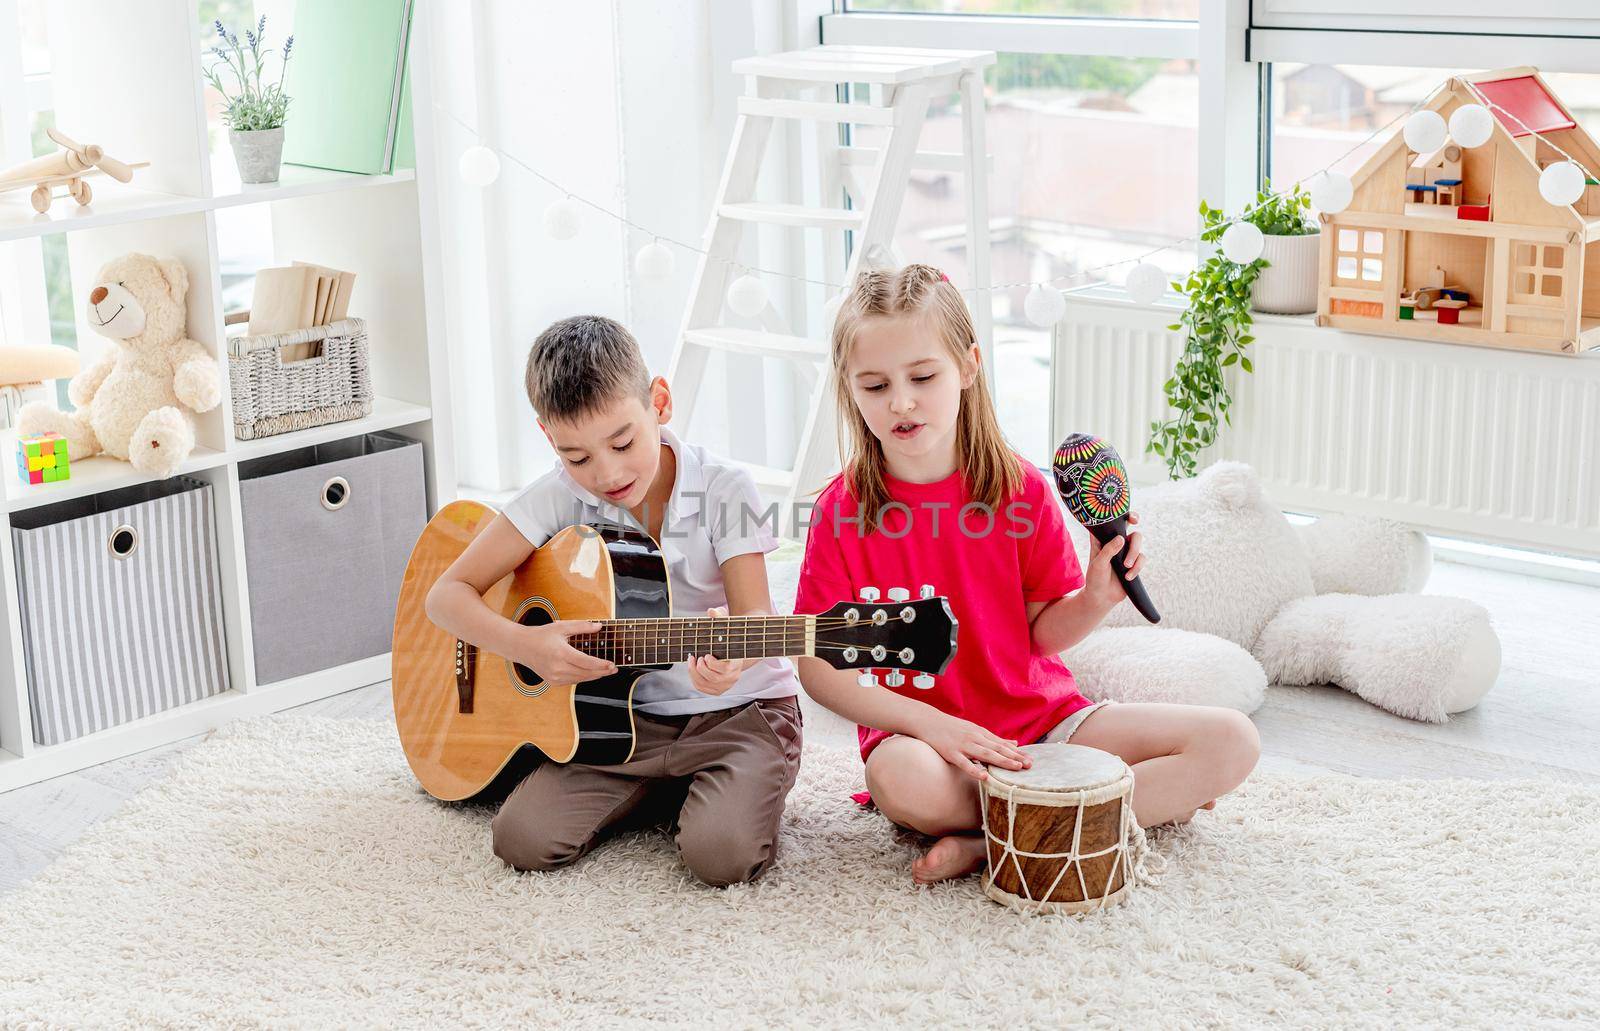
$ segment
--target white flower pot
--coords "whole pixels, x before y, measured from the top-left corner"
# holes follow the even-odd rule
[[[1317,307],[1317,283],[1320,236],[1315,233],[1301,236],[1265,235],[1262,256],[1269,264],[1259,274],[1252,287],[1251,306],[1257,312],[1284,314],[1302,314],[1314,312]]]
[[[284,133],[282,126],[271,129],[248,131],[230,130],[229,136],[242,182],[249,184],[278,182]]]

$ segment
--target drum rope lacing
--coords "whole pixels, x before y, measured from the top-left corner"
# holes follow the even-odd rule
[[[1134,883],[1157,885],[1166,859],[1152,851],[1144,830],[1137,822],[1131,807],[1132,788],[1125,791],[1120,783],[1072,792],[1050,792],[1048,798],[1042,798],[1043,793],[1008,783],[997,784],[991,777],[987,786],[1007,801],[1007,825],[1005,839],[998,838],[989,827],[987,804],[980,806],[984,836],[1002,848],[1001,867],[1009,860],[1016,872],[1026,898],[1033,906],[1022,906],[1026,911],[1041,912],[1069,869],[1075,872],[1083,899],[1088,904],[1090,897],[1081,861],[1118,852],[1108,873],[1103,894],[1093,901],[1092,908],[1101,908]],[[1058,806],[1077,805],[1070,851],[1062,853],[1038,853],[1015,848],[1015,820],[1019,793],[1028,796],[1026,803]],[[1116,843],[1107,848],[1092,852],[1081,851],[1083,815],[1088,808],[1114,799],[1123,799],[1121,810],[1121,832]],[[1035,899],[1019,858],[1065,860],[1048,889]],[[1111,887],[1119,868],[1127,872],[1123,888],[1112,894]],[[991,850],[986,847],[991,884],[996,872]]]

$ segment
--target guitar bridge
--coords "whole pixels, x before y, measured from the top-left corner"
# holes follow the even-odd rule
[[[455,676],[459,705],[458,711],[463,714],[473,713],[476,663],[478,650],[476,646],[457,639],[455,649]]]

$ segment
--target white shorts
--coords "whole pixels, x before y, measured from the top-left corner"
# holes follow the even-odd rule
[[[1041,742],[1065,743],[1069,741],[1086,719],[1097,710],[1112,703],[1108,700],[1093,703],[1076,711],[1056,725],[1041,738]]]

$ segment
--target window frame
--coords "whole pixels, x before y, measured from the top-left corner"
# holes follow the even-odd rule
[[[1335,265],[1333,277],[1338,285],[1373,290],[1372,284],[1382,284],[1384,264],[1389,257],[1385,252],[1385,233],[1381,230],[1352,225],[1332,227]],[[1355,273],[1347,277],[1340,272],[1348,259]],[[1353,236],[1355,241],[1353,249],[1345,246],[1346,234]],[[1370,246],[1375,242],[1376,249]]]
[[[1187,58],[1195,61],[1200,90],[1197,182],[1201,199],[1230,213],[1247,205],[1271,169],[1273,62],[1417,67],[1420,55],[1442,69],[1533,65],[1547,71],[1589,72],[1600,65],[1600,22],[1588,0],[1530,0],[1511,18],[1495,0],[1465,0],[1446,17],[1415,4],[1416,13],[1392,13],[1392,0],[1205,0],[1195,21],[1041,15],[848,11],[843,0],[832,0],[832,11],[819,17],[819,40],[824,44],[880,45],[1123,58]],[[1365,233],[1359,237],[1354,286],[1369,289],[1379,284],[1393,254],[1364,251]],[[1563,274],[1540,267],[1533,282],[1537,293],[1544,274]],[[1197,257],[1204,260],[1212,246],[1196,242]]]
[[[1264,171],[1264,87],[1260,65],[1248,60],[1246,52],[1250,0],[1219,0],[1202,4],[1199,21],[1036,15],[1005,15],[862,11],[844,11],[844,0],[834,0],[834,13],[821,16],[820,39],[825,44],[910,46],[946,49],[989,49],[998,52],[1127,58],[1195,59],[1199,81],[1199,197],[1232,211],[1251,199]],[[1196,254],[1202,258],[1210,246],[1196,242]]]
[[[1544,307],[1559,312],[1565,305],[1568,272],[1565,259],[1565,245],[1545,242],[1512,239],[1510,243],[1511,253],[1507,299],[1510,304]],[[1557,293],[1545,292],[1546,281],[1554,281],[1557,285]],[[1523,277],[1528,277],[1530,290],[1524,291],[1519,288]],[[1526,252],[1531,252],[1531,264],[1525,264],[1523,258]]]
[[[946,49],[986,49],[1001,52],[1137,58],[1198,58],[1200,21],[1102,18],[1043,15],[1013,15],[862,11],[823,15],[821,29],[823,44],[892,45]]]
[[[1253,196],[1260,173],[1260,83],[1258,70],[1244,61],[1247,0],[1204,0],[1198,21],[1044,15],[1005,15],[902,12],[852,12],[844,10],[845,0],[833,0],[834,13],[820,17],[819,37],[822,44],[893,46],[1114,58],[1189,59],[1196,63],[1199,92],[1199,196],[1237,208]],[[980,340],[985,362],[995,369],[994,340]],[[1201,258],[1209,248],[1195,239],[1194,254]],[[994,376],[987,383],[992,394],[1004,388]],[[1193,229],[1197,236],[1200,226],[1197,210]],[[1215,7],[1223,16],[1205,17]]]
[[[1029,14],[932,13],[847,10],[845,0],[832,0],[833,11],[820,17],[820,40],[825,44],[890,45],[1080,56],[1182,58],[1196,59],[1200,86],[1200,139],[1198,179],[1202,199],[1231,211],[1247,202],[1271,168],[1272,63],[1417,66],[1419,53],[1440,68],[1488,68],[1533,64],[1543,71],[1591,72],[1600,65],[1600,18],[1589,0],[1529,0],[1511,16],[1497,0],[1463,0],[1446,16],[1415,4],[1420,13],[1394,13],[1392,0],[1219,0],[1202,4],[1198,21]]]

